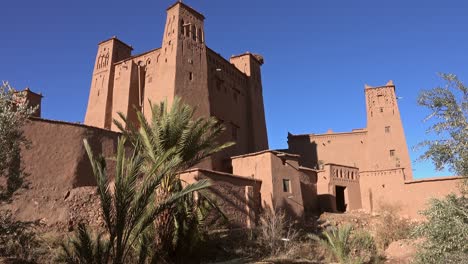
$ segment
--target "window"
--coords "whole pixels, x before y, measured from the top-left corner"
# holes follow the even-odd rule
[[[192,25],[191,31],[192,35],[192,38],[195,42],[197,38],[197,35],[196,37],[197,31],[195,25]]]
[[[380,107],[380,112],[383,112],[383,107]]]
[[[185,33],[185,31],[184,20],[181,20],[181,28],[180,29],[182,37]]]
[[[389,153],[391,157],[395,156],[395,150],[390,150],[390,152]]]
[[[189,72],[189,80],[192,81],[193,79],[193,73],[191,72]]]
[[[390,133],[390,126],[385,126],[385,133]]]
[[[198,42],[201,43],[203,43],[202,32],[201,28],[199,28],[197,34],[198,38]]]
[[[232,132],[231,130],[232,134],[232,138],[233,140],[237,140],[238,134],[238,127],[234,124],[232,124],[231,126],[232,128]]]
[[[283,179],[283,191],[288,193],[292,193],[291,192],[290,180],[288,179]]]

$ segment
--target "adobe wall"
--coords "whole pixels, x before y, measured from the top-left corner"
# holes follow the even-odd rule
[[[113,95],[114,85],[114,63],[130,57],[131,55],[132,48],[115,37],[99,43],[93,73],[89,95],[88,104],[84,122],[87,125],[103,128],[110,129],[112,124]]]
[[[250,147],[249,151],[250,153],[268,149],[267,131],[265,118],[261,72],[261,67],[265,61],[261,55],[248,52],[243,54],[235,56],[231,56],[230,61],[233,65],[248,77],[248,98],[247,109],[248,113],[247,118],[249,119],[250,131],[249,140],[250,138]]]
[[[258,220],[259,214],[261,210],[260,194],[260,190],[262,183],[260,180],[224,173],[207,170],[197,169],[192,169],[181,174],[180,178],[188,183],[193,183],[199,180],[205,179],[209,179],[213,185],[209,187],[209,193],[214,196],[211,197],[221,209],[223,213],[227,216],[229,220],[228,225],[232,227],[247,228],[254,228]]]
[[[320,169],[320,164],[332,163],[361,168],[366,166],[367,135],[367,131],[363,130],[357,130],[352,132],[338,133],[329,132],[325,134],[313,135],[315,134],[305,135],[288,135],[288,141],[289,151],[293,153],[301,155],[301,165],[311,168],[315,168]]]
[[[268,153],[271,159],[271,167],[273,186],[273,204],[278,208],[284,209],[289,215],[298,219],[302,219],[305,215],[304,208],[304,200],[301,183],[302,173],[296,169],[298,167],[298,161],[290,159],[286,157],[280,158],[272,153]],[[285,192],[283,189],[283,180],[290,180],[290,192]],[[309,190],[310,195],[311,190]]]
[[[411,162],[406,141],[395,92],[395,87],[391,80],[385,86],[375,87],[366,86],[365,90],[366,100],[367,126],[368,133],[367,138],[369,147],[367,151],[368,164],[364,167],[360,167],[360,170],[367,171],[390,170],[398,168],[405,168],[405,180],[412,180],[412,175]]]
[[[144,111],[143,107],[145,99],[145,93],[148,88],[159,89],[163,90],[164,85],[153,83],[153,78],[156,78],[157,71],[156,70],[159,63],[160,49],[155,49],[119,62],[115,63],[114,84],[112,110],[112,119],[121,120],[117,113],[119,112],[123,113],[129,121],[135,123],[137,120],[135,109],[140,111]],[[118,128],[112,123],[112,130],[118,131]],[[160,103],[158,101],[151,103]]]
[[[20,220],[32,221],[42,219],[48,224],[68,221],[69,207],[65,205],[67,199],[72,189],[85,186],[94,186],[95,182],[90,163],[83,144],[83,139],[87,138],[94,152],[101,153],[106,157],[111,157],[116,152],[117,140],[119,134],[105,130],[76,124],[34,118],[24,127],[24,135],[31,143],[29,149],[23,149],[21,155],[21,164],[26,176],[25,181],[28,185],[27,189],[19,189],[15,195],[11,204],[7,205]],[[113,168],[111,159],[106,159],[109,168]]]
[[[323,211],[329,211],[333,212],[337,211],[336,202],[336,186],[346,187],[345,192],[346,211],[354,210],[362,208],[361,197],[360,177],[358,168],[334,164],[325,164],[324,169],[319,172],[317,187],[317,194],[319,198],[321,209]]]
[[[248,116],[248,88],[247,84],[248,80],[247,76],[245,75],[221,56],[207,47],[208,79],[208,88],[210,96],[210,114],[222,122],[226,129],[219,140],[222,142],[234,141],[235,145],[214,155],[213,160],[213,169],[216,170],[228,171],[230,169],[229,158],[232,156],[248,153],[249,149],[250,130]]]
[[[248,53],[231,58],[231,63],[205,45],[204,16],[184,3],[178,2],[168,8],[161,48],[151,50],[142,54],[131,56],[132,47],[114,37],[99,44],[91,85],[88,106],[85,119],[85,124],[117,131],[117,127],[112,123],[113,119],[119,119],[117,112],[123,112],[131,123],[136,121],[135,107],[143,112],[147,119],[151,118],[149,101],[156,104],[167,99],[169,106],[177,95],[183,102],[195,108],[195,116],[213,116],[222,121],[226,127],[226,131],[220,138],[221,142],[234,141],[236,145],[217,153],[203,162],[200,167],[227,172],[233,172],[229,157],[268,149],[268,144],[264,111],[260,68],[263,61],[261,56]]]
[[[261,190],[261,202],[262,208],[274,208],[273,197],[273,182],[271,178],[272,173],[271,169],[272,165],[271,156],[267,155],[253,155],[248,157],[241,156],[238,158],[233,156],[232,160],[233,174],[252,178],[257,179],[262,181]]]
[[[308,172],[303,172],[299,170],[299,165],[296,156],[272,151],[264,151],[245,155],[232,158],[233,170],[235,175],[241,175],[262,180],[261,190],[262,206],[265,209],[282,209],[287,211],[290,216],[300,219],[304,218],[304,207],[309,210],[313,210],[317,203],[316,196],[316,179],[315,174]],[[283,180],[289,180],[290,185],[289,192],[285,192],[283,188]],[[304,197],[308,199],[304,203]]]
[[[363,172],[360,173],[361,188],[363,209],[370,212],[377,211],[388,205],[399,208],[401,215],[421,220],[422,216],[417,213],[426,208],[428,203],[431,198],[442,198],[450,193],[459,193],[458,185],[461,181],[461,177],[450,177],[436,178],[413,181],[405,181],[404,169],[396,169],[394,170]]]

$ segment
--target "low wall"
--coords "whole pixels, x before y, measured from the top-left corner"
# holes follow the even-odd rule
[[[403,169],[394,169],[396,170],[364,172],[360,172],[362,208],[369,212],[381,210],[384,206],[390,206],[398,208],[402,216],[418,219],[423,218],[418,212],[426,208],[428,203],[431,198],[441,198],[451,193],[459,193],[458,185],[461,181],[461,177],[456,177],[430,178],[422,180],[409,181],[405,181],[405,174]]]
[[[192,169],[181,174],[181,179],[189,183],[192,183],[202,179],[208,179],[213,183],[209,190],[217,204],[228,218],[228,225],[235,228],[251,228],[255,226],[258,221],[261,208],[260,193],[261,181],[245,177],[224,173],[200,169]]]
[[[24,134],[30,143],[30,147],[21,151],[21,166],[24,172],[27,189],[19,189],[13,198],[12,202],[2,207],[11,210],[21,220],[33,221],[40,220],[46,224],[51,225],[68,221],[70,210],[67,200],[73,188],[88,186],[96,186],[90,163],[83,144],[83,139],[87,138],[95,154],[101,153],[108,158],[112,157],[116,153],[118,133],[92,127],[77,124],[34,118],[24,128]],[[113,168],[113,162],[107,158],[108,168]],[[113,172],[109,170],[110,175]]]

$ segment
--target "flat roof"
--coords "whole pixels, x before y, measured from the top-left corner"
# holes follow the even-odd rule
[[[204,15],[197,11],[191,7],[182,2],[178,1],[177,2],[168,7],[166,10],[168,10],[176,6],[176,5],[180,5],[185,8],[187,9],[203,20],[205,19]]]
[[[360,168],[353,166],[345,165],[334,163],[326,163],[323,165],[328,165],[337,166],[349,168],[358,169]]]
[[[131,60],[136,58],[150,53],[161,49],[162,48],[157,48],[149,50],[145,52],[144,52],[131,56],[128,58],[115,62],[114,65],[116,65],[122,63],[126,61]]]
[[[27,87],[23,90],[17,91],[15,91],[15,93],[19,93],[26,92],[31,93],[38,96],[43,97],[45,97],[41,94],[43,93],[38,93],[31,91],[29,87]]]
[[[241,57],[244,56],[249,55],[253,57],[260,65],[264,65],[263,56],[249,52],[244,52],[244,53],[237,55],[232,55],[231,58]],[[263,59],[260,59],[256,56],[259,56]]]
[[[86,128],[104,131],[105,132],[113,133],[114,134],[120,135],[123,133],[118,132],[103,128],[92,126],[80,123],[76,123],[64,121],[47,119],[32,116],[28,118],[32,121],[36,121],[48,123],[64,125],[68,125],[73,126]]]
[[[302,137],[306,136],[310,137],[321,136],[340,135],[353,134],[363,134],[367,133],[367,130],[364,128],[360,129],[353,129],[353,131],[345,132],[338,132],[326,133],[316,134],[312,133],[308,134],[296,134],[289,133],[288,138],[291,137]]]
[[[299,158],[300,156],[300,155],[281,152],[273,150],[264,150],[259,152],[249,153],[245,154],[231,157],[231,159],[235,159],[247,157],[251,156],[255,156],[260,155],[266,153],[272,153],[277,156],[285,156],[295,158]]]
[[[197,171],[206,172],[221,175],[230,177],[239,178],[245,180],[260,182],[263,180],[251,177],[236,175],[228,173],[217,171],[207,169],[197,168],[192,168],[181,172],[181,174],[186,173]]]
[[[127,44],[119,39],[115,36],[113,36],[110,38],[105,40],[98,43],[98,45],[99,45],[106,42],[111,40],[115,40],[128,47],[132,50],[133,50],[133,47]]]
[[[405,184],[412,184],[428,182],[445,181],[456,180],[460,180],[464,178],[463,176],[442,176],[444,177],[439,177],[427,178],[415,180],[405,181]]]

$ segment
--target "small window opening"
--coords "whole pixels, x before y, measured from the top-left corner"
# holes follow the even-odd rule
[[[232,124],[232,129],[231,134],[232,132],[232,138],[233,140],[237,140],[238,136],[238,127],[236,125]]]
[[[192,35],[192,38],[195,42],[197,37],[197,35],[196,37],[197,33],[195,25],[192,25],[192,31],[191,29],[192,33],[191,31]]]
[[[389,153],[391,157],[395,156],[395,150],[390,150]]]
[[[193,79],[193,72],[189,72],[189,80],[192,81]]]
[[[288,179],[283,179],[283,191],[288,193],[292,193],[291,192],[290,180]]]
[[[198,41],[199,43],[203,43],[202,35],[202,31],[201,28],[199,28],[197,33]]]
[[[189,29],[190,25],[191,24],[187,24],[185,25],[184,26],[185,36],[188,37],[190,36],[190,27]]]
[[[383,107],[381,107],[380,110],[380,112],[383,112]]]
[[[385,133],[390,133],[390,126],[386,126],[385,129]]]

